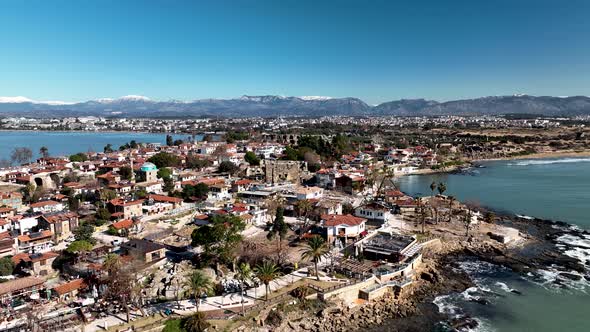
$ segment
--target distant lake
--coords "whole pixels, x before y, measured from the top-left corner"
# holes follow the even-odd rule
[[[42,146],[46,146],[51,156],[66,156],[80,152],[86,152],[90,151],[101,152],[106,144],[112,144],[114,149],[134,139],[137,143],[160,143],[165,144],[166,138],[166,133],[144,133],[122,132],[78,132],[74,131],[70,132],[38,131],[0,131],[0,159],[10,159],[10,155],[13,149],[17,147],[27,147],[31,149],[33,153],[33,158],[39,157],[39,150]],[[189,135],[182,135],[174,134],[172,138],[187,140]],[[196,136],[197,141],[203,138],[201,136]]]

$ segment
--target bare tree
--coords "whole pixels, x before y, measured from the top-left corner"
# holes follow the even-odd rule
[[[0,168],[9,168],[12,164],[13,163],[9,160],[5,159],[0,159]]]
[[[14,148],[11,154],[11,158],[12,162],[15,162],[19,164],[23,164],[27,162],[30,162],[32,158],[32,150],[26,147],[16,147],[18,148]]]

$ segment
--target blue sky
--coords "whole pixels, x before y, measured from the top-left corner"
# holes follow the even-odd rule
[[[590,1],[499,0],[441,1],[308,1],[304,0],[234,1],[124,1],[42,1],[0,0],[0,96],[26,96],[33,99],[74,101],[135,94],[163,100],[236,97],[244,94],[317,95],[338,97],[356,96],[372,104],[394,99],[422,97],[443,100],[490,95],[525,93],[536,95],[590,95]]]

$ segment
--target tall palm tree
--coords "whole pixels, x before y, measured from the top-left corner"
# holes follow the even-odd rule
[[[436,182],[434,181],[430,184],[431,194],[433,197],[434,195],[434,191],[436,190],[437,186]]]
[[[315,269],[316,277],[318,281],[320,280],[319,276],[318,265],[319,261],[324,257],[326,257],[329,253],[329,249],[324,239],[319,236],[312,236],[307,243],[308,247],[302,252],[302,258],[309,259],[313,260]]]
[[[245,315],[244,300],[244,288],[246,281],[251,280],[253,276],[253,272],[249,264],[244,262],[245,263],[240,263],[237,268],[236,274],[236,278],[240,283],[241,295],[242,309],[242,313],[243,317]]]
[[[307,218],[308,213],[313,209],[313,206],[310,200],[306,199],[302,199],[304,200],[300,200],[297,204],[298,213],[302,216],[306,218]]]
[[[193,296],[195,300],[196,311],[198,312],[199,308],[200,298],[204,292],[205,293],[209,291],[213,288],[213,284],[209,277],[202,272],[197,270],[193,271],[193,272],[186,275],[185,286],[191,296]]]
[[[47,158],[49,155],[48,148],[46,146],[42,146],[39,151],[40,154],[43,158]]]
[[[423,203],[422,197],[418,197],[416,201],[417,201],[417,206],[419,218],[421,226],[421,231],[423,235],[425,232],[425,226],[427,214],[427,210]]]
[[[442,182],[440,182],[437,187],[440,195],[443,195],[444,193],[447,189],[446,184]],[[434,181],[433,184],[435,184]],[[435,187],[436,189],[436,184]]]
[[[202,332],[207,331],[210,325],[209,322],[207,322],[205,313],[198,312],[182,320],[182,328],[188,332]]]
[[[449,216],[448,220],[450,223],[452,218],[453,212],[453,204],[455,200],[454,196],[450,196],[448,197],[449,201]]]
[[[122,266],[122,262],[120,256],[116,254],[108,254],[105,259],[103,265],[103,269],[110,275],[117,272]]]
[[[265,287],[265,299],[268,300],[269,286],[271,282],[278,278],[281,274],[277,265],[269,261],[264,261],[263,263],[256,266],[254,272],[257,278],[264,283]]]

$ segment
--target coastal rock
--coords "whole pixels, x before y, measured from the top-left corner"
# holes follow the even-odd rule
[[[453,328],[460,331],[464,331],[471,330],[475,328],[479,325],[478,322],[470,317],[462,317],[451,320],[451,324],[452,328]]]

